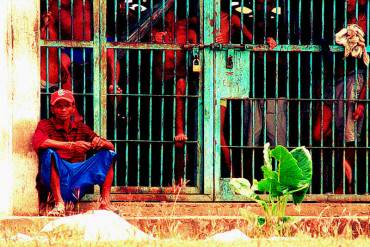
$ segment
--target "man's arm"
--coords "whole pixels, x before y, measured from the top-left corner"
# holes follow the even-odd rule
[[[114,151],[115,149],[113,144],[107,140],[98,136],[95,136],[92,141],[91,143],[91,147],[94,149],[98,150],[102,149],[106,149]]]
[[[242,27],[241,20],[237,15],[232,15],[231,18],[231,22],[232,26],[233,26],[240,30],[241,28],[242,30],[243,34],[251,43],[252,39],[252,34],[244,24]]]
[[[46,139],[44,142],[39,145],[39,149],[44,149],[48,148],[57,149],[63,151],[72,152],[85,153],[92,148],[92,146],[90,142],[83,141],[69,142],[58,141],[50,139]]]

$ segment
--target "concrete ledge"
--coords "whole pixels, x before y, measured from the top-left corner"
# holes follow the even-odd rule
[[[213,234],[230,230],[237,228],[250,234],[261,229],[240,216],[172,216],[160,217],[156,216],[130,217],[122,217],[142,230],[154,234],[154,236],[167,237],[175,235],[179,237],[184,237],[196,239],[203,239]],[[334,236],[344,234],[348,234],[348,228],[350,228],[350,233],[353,237],[364,236],[370,237],[370,218],[363,216],[322,217],[311,216],[311,217],[306,216],[304,217],[294,217],[294,224],[290,226],[290,232],[294,234],[298,231],[313,236],[321,236],[318,234],[324,234],[324,236]],[[42,228],[45,224],[57,218],[53,217],[17,217],[6,217],[0,218],[0,231],[1,235],[10,235],[16,233],[21,233],[29,235],[36,235]]]

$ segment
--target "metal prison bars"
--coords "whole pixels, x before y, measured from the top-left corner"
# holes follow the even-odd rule
[[[74,92],[79,116],[96,131],[112,141],[119,155],[115,166],[114,191],[125,193],[171,193],[172,184],[186,183],[183,194],[220,193],[217,181],[232,177],[261,178],[262,150],[264,143],[279,144],[292,148],[303,145],[309,149],[313,157],[314,171],[313,182],[310,192],[314,194],[335,193],[364,194],[369,192],[368,138],[368,70],[361,59],[343,58],[343,47],[335,43],[335,33],[354,21],[364,29],[366,48],[369,44],[368,31],[369,4],[365,1],[312,1],[268,0],[242,1],[148,0],[127,1],[117,0],[41,0],[41,53],[42,117],[49,117],[49,96],[57,88],[70,89]],[[359,105],[364,106],[364,117],[348,123],[348,114],[357,109]],[[346,141],[346,130],[355,137]],[[356,92],[353,99],[349,98],[352,90]],[[360,95],[363,86],[365,94]]]

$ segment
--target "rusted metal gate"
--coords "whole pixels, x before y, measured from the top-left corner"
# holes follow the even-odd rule
[[[253,1],[189,0],[140,0],[136,1],[106,0],[43,0],[41,4],[41,45],[42,117],[49,117],[48,99],[51,92],[60,87],[70,89],[76,94],[79,116],[96,131],[113,142],[119,155],[115,168],[113,194],[114,200],[186,200],[199,201],[222,200],[242,200],[244,198],[232,197],[228,188],[228,177],[261,178],[261,172],[263,143],[269,141],[272,145],[281,144],[291,148],[302,145],[308,147],[314,157],[314,177],[310,200],[318,200],[329,197],[324,193],[344,192],[350,196],[331,197],[349,200],[368,200],[369,184],[368,145],[368,94],[366,79],[362,84],[354,83],[357,94],[350,100],[350,77],[354,82],[367,77],[367,70],[360,59],[343,59],[343,47],[336,44],[334,36],[340,29],[357,20],[365,21],[365,29],[369,30],[369,7],[366,1],[323,1],[257,0]],[[346,114],[363,104],[365,117],[353,122],[354,139],[345,141],[344,134],[348,124]],[[174,186],[182,181],[187,184],[178,196]],[[348,186],[348,164],[352,171],[352,186]],[[366,48],[370,39],[365,35]],[[344,78],[341,90],[339,78]]]

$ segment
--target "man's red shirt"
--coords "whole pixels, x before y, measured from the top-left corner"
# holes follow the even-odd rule
[[[97,134],[88,126],[82,122],[71,121],[70,127],[67,132],[60,123],[59,125],[54,118],[49,118],[51,119],[42,120],[39,122],[35,131],[32,142],[34,150],[37,152],[40,150],[40,146],[45,140],[50,139],[58,141],[68,142],[83,141],[91,142]],[[85,160],[85,154],[78,153],[73,151],[56,149],[55,151],[59,154],[61,158],[66,160],[70,162],[79,162]]]

